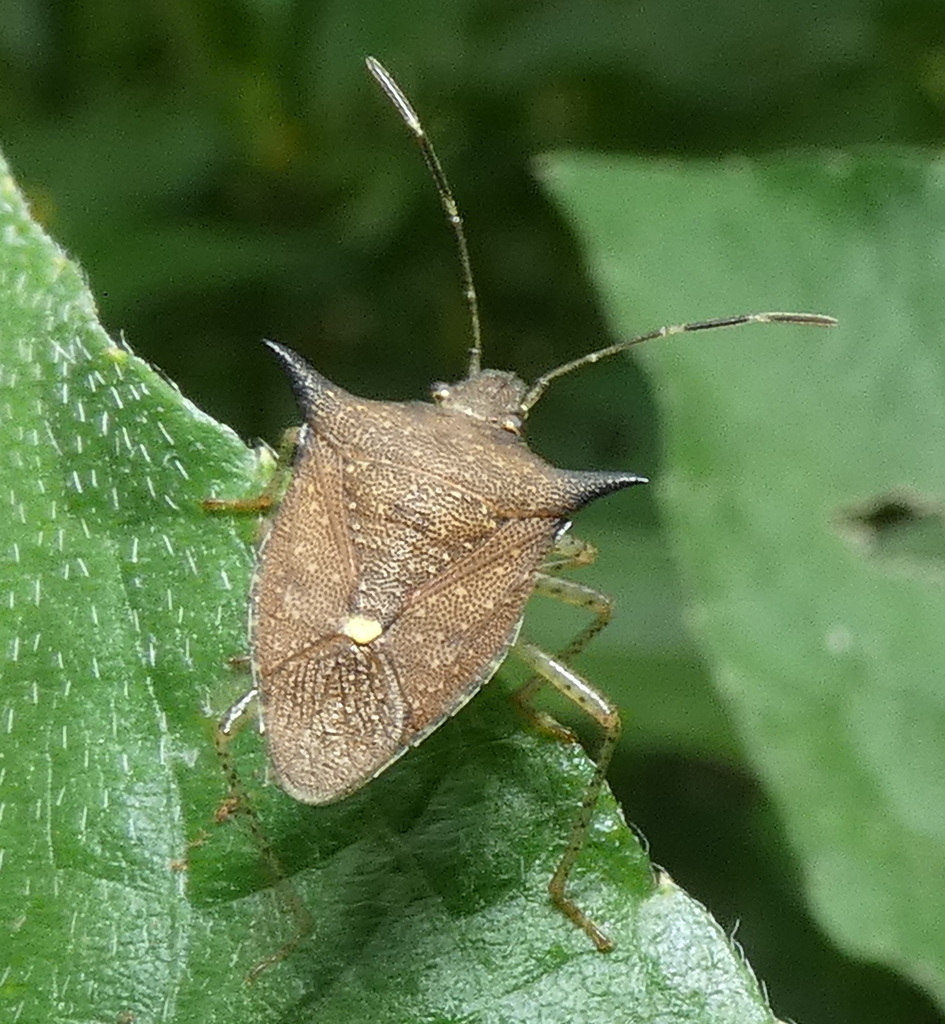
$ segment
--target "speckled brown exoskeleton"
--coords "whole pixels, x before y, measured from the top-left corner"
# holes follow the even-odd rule
[[[610,604],[602,594],[548,571],[591,560],[594,549],[567,536],[570,516],[593,500],[646,480],[633,473],[558,470],[530,451],[521,435],[527,415],[553,379],[645,341],[677,333],[760,322],[830,325],[832,319],[814,314],[762,313],[661,328],[558,366],[528,386],[511,373],[481,369],[478,307],[463,228],[449,185],[415,111],[388,72],[370,57],[369,69],[418,141],[436,184],[458,245],[473,330],[467,377],[456,384],[434,384],[431,403],[371,401],[346,393],[283,344],[267,343],[288,375],[303,417],[287,487],[260,546],[251,599],[250,627],[253,688],[231,708],[219,728],[224,739],[252,701],[257,697],[274,776],[286,793],[307,804],[327,804],[355,793],[455,713],[490,679],[509,652],[521,658],[535,675],[516,695],[524,706],[540,684],[550,684],[589,714],[604,730],[596,766],[549,889],[553,902],[605,952],[611,940],[565,893],[566,882],[583,843],[619,732],[618,710],[566,664],[609,620]],[[535,589],[591,611],[594,620],[560,654],[550,656],[520,636],[524,605]],[[209,502],[209,508],[250,507],[253,503]]]

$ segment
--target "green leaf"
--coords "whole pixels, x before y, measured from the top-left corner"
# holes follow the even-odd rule
[[[834,331],[769,326],[677,338],[640,349],[665,416],[665,460],[657,488],[688,587],[691,626],[754,764],[782,813],[815,915],[839,945],[857,956],[885,963],[916,981],[945,1006],[945,673],[945,595],[942,566],[945,460],[945,307],[941,240],[945,224],[945,173],[940,162],[919,156],[804,157],[675,165],[638,160],[566,155],[546,164],[546,181],[576,225],[618,336],[631,335],[659,324],[774,308],[830,313],[842,322]]]
[[[0,475],[7,514],[0,558],[0,745],[3,828],[0,861],[0,1018],[26,1024],[85,1021],[251,1022],[256,1021],[552,1021],[770,1022],[774,1019],[743,957],[703,908],[652,867],[609,796],[603,799],[572,881],[572,892],[616,940],[616,951],[604,957],[548,903],[546,887],[592,768],[583,754],[520,728],[499,685],[491,686],[463,713],[356,796],[328,808],[302,807],[265,782],[262,743],[249,728],[233,748],[257,818],[254,830],[220,813],[227,788],[213,749],[214,722],[247,685],[227,663],[242,651],[254,523],[203,512],[201,498],[256,494],[272,466],[186,401],[163,377],[105,336],[80,273],[33,222],[5,167],[0,178],[0,419],[4,428]],[[288,949],[303,906],[312,926]],[[246,974],[281,950],[285,953],[249,984]]]

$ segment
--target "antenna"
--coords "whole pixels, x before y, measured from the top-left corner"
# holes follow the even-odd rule
[[[683,333],[738,326],[755,323],[780,323],[808,325],[822,327],[832,327],[837,325],[837,320],[829,316],[817,314],[782,312],[768,312],[740,315],[662,327],[582,356],[546,372],[536,379],[523,398],[519,412],[524,417],[537,402],[553,380],[580,368],[610,357],[634,346],[652,340]]]
[[[432,176],[444,210],[455,237],[461,265],[465,300],[469,311],[471,327],[471,346],[469,350],[468,377],[472,377],[478,374],[481,368],[481,332],[478,302],[466,238],[461,217],[447,178],[434,149],[413,107],[393,77],[379,61],[370,56],[365,59],[367,67],[418,142],[425,162]]]

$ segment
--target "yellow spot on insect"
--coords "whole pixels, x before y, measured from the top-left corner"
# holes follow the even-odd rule
[[[360,645],[365,645],[370,643],[382,634],[383,626],[378,620],[360,615],[352,615],[343,622],[341,632]]]

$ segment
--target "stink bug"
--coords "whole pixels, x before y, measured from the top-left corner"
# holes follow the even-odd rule
[[[541,684],[550,684],[593,717],[604,731],[596,766],[563,854],[549,884],[552,901],[605,952],[611,941],[565,893],[566,883],[584,840],[620,729],[618,710],[565,663],[609,621],[610,602],[588,587],[550,575],[549,568],[590,561],[594,550],[567,536],[570,515],[599,497],[647,481],[634,473],[570,471],[555,468],[529,450],[522,436],[526,416],[554,379],[645,341],[673,334],[762,322],[833,325],[831,317],[792,313],[749,314],[662,328],[591,353],[547,372],[529,386],[511,373],[482,369],[478,308],[464,230],[448,181],[415,111],[392,77],[377,60],[367,58],[368,68],[421,146],[457,243],[472,328],[467,377],[455,384],[433,384],[432,403],[371,401],[347,394],[283,344],[266,342],[286,372],[303,415],[288,484],[259,549],[251,596],[250,629],[253,688],[230,709],[219,728],[224,741],[251,701],[257,697],[275,779],[288,794],[307,804],[327,804],[355,793],[454,714],[489,680],[509,653],[519,656],[535,675],[517,694],[524,704]],[[562,653],[552,657],[519,636],[525,603],[535,588],[592,612],[595,619]],[[261,507],[264,503],[209,502],[208,507]]]

